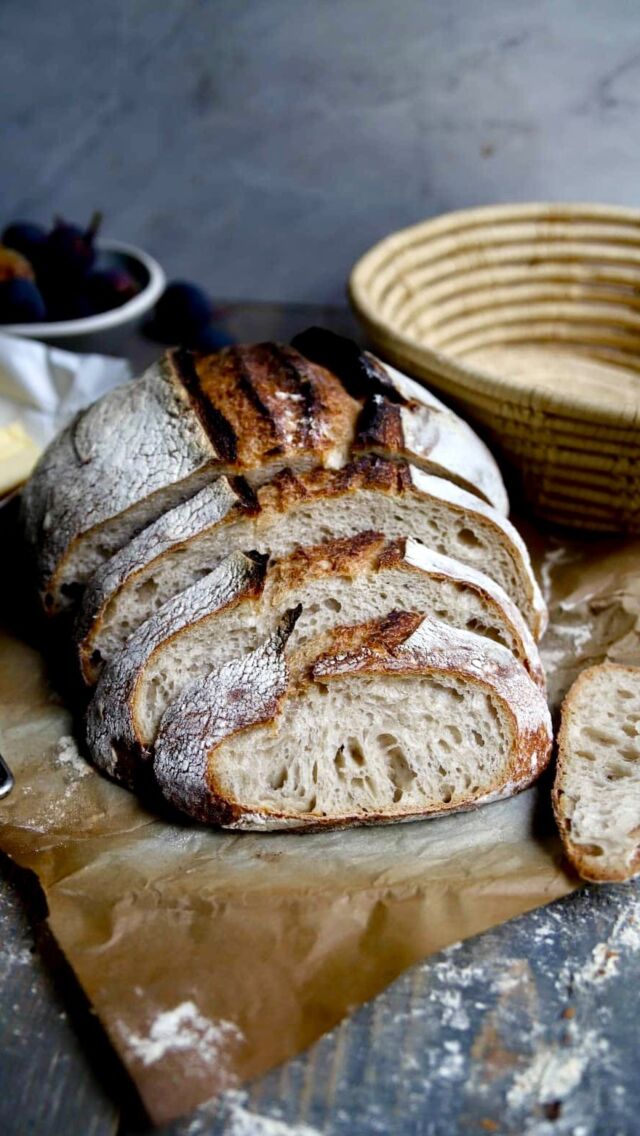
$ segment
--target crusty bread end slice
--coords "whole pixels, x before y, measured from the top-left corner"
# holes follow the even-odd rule
[[[554,811],[567,856],[583,878],[597,882],[626,880],[640,873],[640,667],[604,663],[585,670],[572,686],[564,701],[558,747],[558,759],[553,795]]]

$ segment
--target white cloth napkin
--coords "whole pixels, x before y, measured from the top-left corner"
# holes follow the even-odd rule
[[[0,428],[18,420],[33,440],[42,447],[66,424],[77,411],[114,387],[131,377],[131,370],[127,360],[91,354],[81,355],[35,341],[0,333]]]

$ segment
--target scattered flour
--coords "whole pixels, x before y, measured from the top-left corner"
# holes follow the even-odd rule
[[[132,1033],[121,1027],[121,1033],[128,1047],[145,1066],[156,1063],[172,1052],[187,1051],[199,1057],[203,1063],[210,1064],[219,1059],[228,1045],[242,1040],[242,1035],[235,1023],[222,1019],[212,1021],[203,1016],[193,1001],[186,1001],[171,1010],[161,1012],[154,1020],[146,1036]]]
[[[608,1042],[594,1031],[585,1031],[571,1046],[551,1045],[543,1046],[536,1052],[528,1065],[516,1074],[507,1093],[507,1105],[515,1110],[528,1109],[536,1103],[541,1105],[564,1100],[578,1087],[585,1071],[591,1061],[602,1057],[609,1047]]]
[[[213,1120],[224,1116],[224,1128],[225,1136],[321,1136],[318,1130],[305,1124],[289,1124],[282,1120],[253,1112],[247,1106],[248,1094],[241,1090],[232,1090],[227,1092],[217,1101],[213,1101],[201,1107],[189,1123],[185,1136],[208,1136]]]
[[[560,980],[572,989],[579,990],[608,981],[619,973],[620,954],[623,949],[626,953],[640,951],[640,901],[634,901],[623,910],[616,920],[607,939],[596,944],[592,950],[590,959],[577,968],[566,962],[560,973]]]
[[[450,988],[440,989],[436,988],[430,992],[429,997],[431,1001],[435,1001],[443,1007],[442,1024],[457,1030],[469,1030],[470,1023],[468,1014],[462,1004],[462,995],[459,989]]]
[[[285,1122],[251,1112],[240,1105],[234,1105],[229,1114],[226,1127],[226,1136],[321,1136],[317,1129],[304,1125],[290,1125]]]
[[[440,1059],[437,1072],[439,1077],[449,1080],[459,1079],[464,1075],[466,1067],[465,1057],[462,1052],[460,1042],[448,1040],[443,1042],[444,1053]]]
[[[545,600],[549,601],[552,593],[552,579],[555,568],[562,565],[567,558],[567,550],[561,546],[547,551],[539,567],[539,573],[542,590]]]
[[[600,942],[593,948],[591,960],[583,968],[581,978],[583,985],[605,981],[617,973],[619,954],[604,942]]]
[[[635,900],[627,906],[625,910],[620,913],[613,928],[609,941],[611,947],[623,946],[632,951],[640,951],[640,900]]]
[[[74,738],[70,735],[65,735],[59,739],[53,748],[51,756],[54,767],[72,771],[79,777],[84,777],[92,772],[91,767],[81,754]]]

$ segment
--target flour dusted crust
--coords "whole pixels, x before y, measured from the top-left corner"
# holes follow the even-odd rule
[[[104,614],[110,603],[126,585],[132,586],[160,558],[170,553],[177,557],[193,537],[201,537],[214,528],[224,541],[225,527],[242,518],[250,518],[258,512],[257,499],[243,479],[222,476],[190,498],[168,511],[144,529],[96,570],[84,591],[75,625],[75,635],[79,645],[79,661],[83,679],[92,686],[99,677],[101,660],[93,656],[104,624]]]
[[[95,764],[114,778],[130,785],[136,784],[140,765],[149,760],[150,752],[141,739],[136,717],[136,701],[138,690],[145,668],[158,652],[184,631],[185,626],[193,627],[232,606],[260,593],[263,584],[265,567],[265,559],[237,553],[227,558],[219,568],[171,600],[134,632],[123,651],[118,654],[104,670],[87,711],[86,736],[90,754]]]
[[[366,578],[371,580],[372,591],[384,591],[388,581],[396,572],[405,573],[407,580],[405,608],[427,614],[418,602],[418,586],[422,576],[427,576],[444,588],[453,585],[463,595],[475,601],[476,618],[492,620],[495,628],[504,628],[511,642],[511,649],[537,684],[544,689],[545,678],[537,646],[520,612],[501,587],[485,574],[435,551],[412,537],[402,537],[389,540],[381,533],[371,531],[309,547],[300,548],[270,567],[264,597],[275,607],[292,603],[298,589],[301,597],[314,579],[348,577],[353,580]],[[385,600],[379,599],[379,615],[388,605]]]
[[[222,661],[246,655],[270,638],[286,611],[296,610],[299,616],[291,647],[300,655],[302,645],[344,623],[353,624],[392,612],[406,609],[408,620],[435,613],[453,627],[475,626],[490,646],[494,638],[514,652],[539,686],[545,685],[537,649],[520,615],[499,587],[482,575],[433,552],[414,540],[390,540],[372,531],[298,550],[267,567],[265,556],[233,553],[202,579],[176,595],[136,630],[104,669],[89,711],[88,742],[95,761],[113,776],[132,780],[134,766],[148,760],[164,709],[194,677],[202,677]],[[170,682],[167,676],[168,668],[175,672]]]
[[[207,476],[207,468],[218,457],[177,375],[170,355],[151,367],[139,380],[120,386],[77,415],[44,452],[22,494],[22,516],[26,537],[36,553],[39,584],[46,606],[52,609],[69,603],[68,591],[80,579],[86,579],[104,556],[112,552],[155,514],[174,505],[183,493],[195,491]],[[110,533],[105,525],[118,517],[117,529]],[[142,498],[146,503],[142,515],[137,507]]]
[[[371,457],[354,461],[336,472],[319,469],[297,476],[293,471],[285,470],[259,493],[260,513],[256,521],[257,533],[267,531],[275,516],[314,500],[351,496],[365,490],[398,497],[432,498],[445,503],[458,514],[480,524],[487,534],[491,534],[507,549],[516,573],[522,584],[523,600],[521,610],[535,638],[540,639],[546,627],[548,617],[547,608],[534,575],[526,545],[513,525],[495,509],[460,487],[443,478],[428,474],[412,465]]]
[[[310,643],[287,663],[284,656],[287,635],[279,634],[244,659],[216,669],[202,681],[187,688],[165,713],[155,747],[154,772],[163,793],[174,805],[200,820],[233,828],[254,830],[287,828],[316,829],[351,824],[387,823],[464,809],[520,791],[537,778],[549,760],[552,734],[546,700],[508,650],[468,632],[454,631],[441,623],[407,613],[398,613],[354,628],[340,628],[317,644]],[[482,690],[501,712],[510,732],[508,765],[487,791],[436,805],[427,802],[422,809],[397,807],[336,815],[261,807],[250,795],[239,800],[221,787],[219,768],[224,749],[249,733],[257,754],[264,739],[272,736],[289,700],[299,700],[309,688],[340,682],[360,682],[382,675],[389,683],[422,676]],[[420,705],[415,705],[415,730],[420,731]]]

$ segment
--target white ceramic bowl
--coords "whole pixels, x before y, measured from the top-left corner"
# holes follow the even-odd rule
[[[102,269],[111,268],[125,268],[142,287],[139,293],[119,307],[102,313],[80,319],[0,325],[0,331],[19,336],[43,340],[47,342],[60,341],[77,341],[85,338],[112,332],[138,320],[152,308],[164,290],[166,282],[164,271],[155,259],[137,247],[114,240],[99,240],[97,244],[97,255],[96,266]]]

